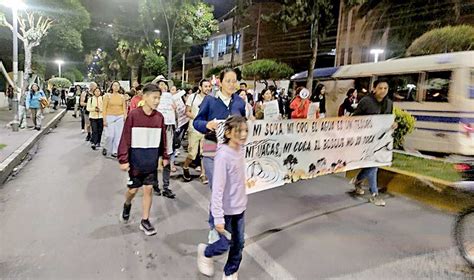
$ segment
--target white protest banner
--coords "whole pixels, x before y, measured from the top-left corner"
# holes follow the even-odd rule
[[[391,126],[394,120],[394,115],[376,115],[370,116],[331,118],[312,120],[248,121],[249,135],[244,150],[246,162],[246,181],[247,193],[253,193],[276,187],[303,179],[308,179],[323,175],[351,170],[366,167],[385,166],[391,164],[393,143]]]
[[[185,93],[184,91],[180,91],[172,96],[174,104],[176,104],[177,107],[176,112],[178,115],[178,122],[177,127],[179,128],[186,124],[189,120],[185,113],[186,111],[186,104],[185,106],[183,99],[182,101],[182,97]]]
[[[158,104],[157,111],[158,111],[163,114],[165,120],[165,124],[168,125],[175,125],[176,123],[176,118],[175,111],[173,108],[174,103],[172,94],[168,92],[163,92],[161,96],[159,106]]]
[[[317,112],[319,108],[320,104],[319,102],[313,102],[312,104],[311,102],[308,110],[307,119],[317,119]]]
[[[264,120],[269,121],[271,121],[280,120],[279,105],[277,100],[273,100],[271,101],[266,102],[263,104],[264,108]]]

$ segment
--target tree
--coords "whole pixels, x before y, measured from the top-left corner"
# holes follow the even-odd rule
[[[59,88],[67,88],[71,87],[72,84],[71,81],[65,78],[62,78],[56,77],[48,80],[48,83],[50,86],[55,85]]]
[[[275,85],[275,80],[287,78],[294,73],[293,69],[285,63],[280,63],[273,60],[267,59],[261,59],[243,65],[243,69],[242,74],[245,79],[262,80],[265,85],[268,86],[267,80],[272,79]]]
[[[233,67],[234,65],[235,54],[237,41],[240,39],[238,37],[239,31],[243,26],[242,27],[243,18],[245,18],[247,14],[247,9],[251,6],[252,2],[251,0],[236,0],[236,3],[232,11],[233,12],[232,25],[232,38],[231,53],[231,57],[230,66]]]
[[[139,65],[143,59],[144,51],[141,45],[141,42],[135,42],[131,43],[125,40],[119,40],[117,50],[119,52],[122,58],[127,64],[127,66],[131,68],[131,81],[138,81],[138,71]]]
[[[365,24],[362,32],[365,33],[371,29],[371,43],[375,44],[382,38],[383,34],[388,31],[388,56],[399,56],[403,55],[412,42],[427,31],[431,29],[459,23],[461,14],[465,12],[468,13],[471,5],[470,1],[450,0],[416,0],[404,1],[378,0],[345,0],[345,5],[349,8],[359,5],[356,18],[366,18]]]
[[[412,56],[425,55],[449,52],[464,51],[474,50],[474,27],[467,25],[461,25],[459,26],[449,26],[432,30],[427,32],[412,42],[406,53],[407,56]]]
[[[161,74],[165,74],[167,71],[167,65],[165,57],[161,53],[162,46],[162,42],[158,39],[156,39],[151,46],[147,47],[144,52],[144,67],[148,72],[156,77],[157,75]]]
[[[210,35],[218,30],[217,22],[214,18],[213,13],[213,7],[196,0],[140,0],[140,17],[144,26],[146,37],[154,36],[154,30],[160,30],[160,35],[166,38],[164,42],[168,51],[167,57],[168,61],[168,77],[171,76],[173,53],[175,50],[180,53],[184,53],[193,45],[199,44],[206,41]]]
[[[42,7],[40,11],[43,14],[54,20],[55,24],[51,29],[45,41],[45,44],[42,44],[41,50],[44,56],[53,54],[62,55],[73,53],[79,54],[83,51],[82,34],[89,26],[91,21],[89,12],[85,8],[79,0],[32,0],[32,1],[36,7]]]
[[[29,79],[32,73],[32,56],[33,48],[39,46],[43,38],[47,35],[48,31],[52,26],[53,22],[50,18],[42,16],[35,12],[27,11],[25,12],[19,12],[18,17],[19,31],[17,35],[19,39],[23,42],[24,48],[24,54],[25,58],[24,65],[24,85],[26,88],[29,84]],[[14,32],[12,24],[9,23],[4,15],[0,13],[0,25],[8,27],[12,32]]]
[[[331,11],[332,5],[330,0],[310,0],[306,1],[298,0],[283,0],[280,11],[264,18],[265,20],[273,19],[282,26],[283,31],[287,32],[290,26],[294,27],[300,25],[310,25],[311,31],[311,43],[312,53],[308,65],[308,78],[306,87],[311,90],[313,83],[313,75],[312,75],[316,62],[319,40],[325,36],[327,29],[333,24],[333,17]]]

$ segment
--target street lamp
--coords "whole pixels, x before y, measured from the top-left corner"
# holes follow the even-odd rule
[[[12,100],[12,107],[14,115],[14,119],[12,123],[12,129],[15,133],[19,131],[19,125],[18,104],[19,96],[21,92],[18,87],[18,26],[18,10],[26,7],[25,3],[21,0],[3,0],[2,3],[3,5],[12,9],[12,23],[13,31],[12,29],[13,37],[13,83],[14,83],[13,87],[15,92]]]
[[[374,62],[377,63],[378,61],[379,55],[384,53],[384,50],[382,49],[372,49],[371,48],[370,53],[374,55]]]
[[[61,67],[63,63],[64,65],[64,61],[59,59],[54,61],[56,62],[54,63],[58,64],[59,77],[61,78]]]
[[[156,29],[155,28],[154,33],[159,34],[160,34],[160,30]]]

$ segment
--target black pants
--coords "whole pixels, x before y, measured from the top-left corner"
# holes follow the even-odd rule
[[[85,128],[85,116],[86,118],[85,112],[85,108],[80,107],[82,108],[80,109],[81,115],[81,129],[84,130]]]
[[[98,119],[92,119],[91,117],[90,121],[92,130],[91,141],[91,143],[96,145],[100,145],[103,129],[103,120],[102,118]]]

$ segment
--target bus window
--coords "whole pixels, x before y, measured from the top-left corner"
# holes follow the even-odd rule
[[[451,71],[445,71],[441,72],[428,72],[426,78],[426,92],[423,101],[430,102],[448,102],[448,95],[451,75]]]
[[[469,97],[470,99],[474,99],[474,69],[471,69],[471,78],[469,86]]]
[[[362,77],[360,78],[356,78],[354,81],[354,87],[357,91],[358,95],[358,100],[360,100],[360,99],[368,94],[370,90],[370,85],[371,77]]]
[[[394,101],[399,102],[412,102],[416,101],[417,91],[417,85],[419,78],[419,74],[418,73],[414,74],[404,74],[398,75],[382,76],[378,79],[384,79],[388,81],[389,86],[389,90],[388,94],[390,98]]]

